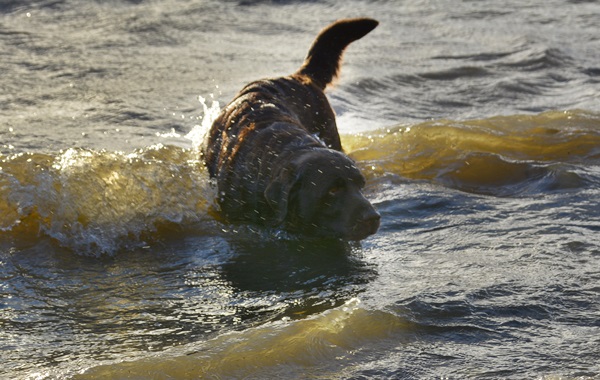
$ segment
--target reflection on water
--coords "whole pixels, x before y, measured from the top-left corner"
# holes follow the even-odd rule
[[[301,317],[333,307],[338,306],[361,291],[362,286],[368,283],[376,274],[375,270],[360,259],[360,245],[333,240],[315,240],[294,238],[289,240],[267,238],[256,235],[231,241],[231,249],[236,252],[235,256],[222,266],[223,275],[236,290],[243,293],[242,297],[250,299],[268,297],[266,305],[255,305],[256,309],[252,313],[260,312],[261,307],[272,308],[282,304],[287,305],[283,311],[287,317]]]
[[[1,262],[2,292],[4,300],[1,322],[6,340],[3,344],[6,360],[19,365],[61,366],[61,357],[84,364],[92,357],[94,362],[138,357],[149,351],[159,351],[171,346],[197,342],[223,332],[283,318],[302,318],[339,305],[358,294],[375,274],[374,270],[362,262],[352,246],[338,241],[308,241],[276,239],[250,231],[207,237],[187,235],[182,241],[170,241],[166,247],[162,245],[123,252],[111,257],[92,258],[61,249],[47,239],[12,254],[3,254]],[[8,364],[3,371],[18,371],[18,366]]]

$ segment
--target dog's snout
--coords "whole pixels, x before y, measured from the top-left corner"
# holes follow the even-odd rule
[[[371,208],[371,209],[364,213],[361,219],[360,223],[365,231],[365,232],[369,232],[369,235],[374,234],[378,229],[380,225],[380,220],[381,218],[379,213],[375,209]]]
[[[369,207],[363,210],[353,226],[350,238],[352,240],[361,240],[367,237],[376,233],[379,228],[381,216],[369,203]]]

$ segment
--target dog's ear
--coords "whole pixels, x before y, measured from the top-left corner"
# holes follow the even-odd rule
[[[283,223],[287,215],[288,211],[290,196],[293,189],[300,177],[298,171],[290,167],[283,167],[276,176],[274,176],[268,184],[264,192],[264,197],[269,205],[275,213],[275,224],[279,224]]]

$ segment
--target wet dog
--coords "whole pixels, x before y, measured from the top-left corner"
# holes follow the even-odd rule
[[[343,153],[333,111],[324,93],[325,89],[337,76],[343,51],[350,43],[363,37],[376,27],[378,22],[371,19],[362,18],[340,20],[323,29],[313,43],[303,64],[295,74],[280,78],[260,80],[249,84],[238,93],[230,104],[225,107],[213,124],[202,147],[202,154],[210,176],[216,179],[219,206],[227,220],[250,222],[315,236],[340,238],[347,240],[360,240],[376,232],[380,223],[380,216],[361,192],[366,182],[354,162]]]

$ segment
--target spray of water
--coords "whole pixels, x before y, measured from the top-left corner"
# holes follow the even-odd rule
[[[217,117],[220,111],[219,101],[214,100],[214,96],[211,94],[211,104],[212,105],[208,106],[207,99],[201,96],[198,97],[201,104],[203,108],[203,114],[200,125],[195,125],[189,133],[185,137],[191,141],[194,149],[199,150],[205,135],[209,130],[213,122]]]

